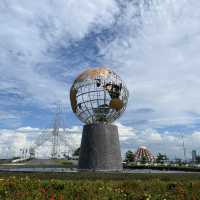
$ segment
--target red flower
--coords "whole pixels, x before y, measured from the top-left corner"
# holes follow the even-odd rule
[[[64,200],[62,194],[59,194],[59,196],[58,200]]]
[[[50,199],[51,200],[55,200],[55,196],[54,193],[52,193]]]

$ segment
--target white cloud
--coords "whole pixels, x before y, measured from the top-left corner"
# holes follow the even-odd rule
[[[124,125],[118,122],[116,122],[115,125],[118,126],[119,135],[120,139],[120,141],[124,141],[130,138],[130,137],[133,138],[136,136],[136,130],[131,127],[127,126]]]
[[[162,140],[161,135],[155,131],[151,129],[145,129],[143,135],[144,133],[144,138],[148,138],[148,142],[153,143],[160,143]]]
[[[8,158],[16,156],[21,156],[22,154],[22,149],[28,149],[33,146],[36,150],[36,155],[39,157],[50,157],[51,153],[52,146],[51,139],[47,134],[50,134],[52,131],[52,129],[45,129],[26,127],[22,127],[15,130],[3,129],[0,130],[0,141],[1,139],[0,148],[0,157],[3,158]],[[72,151],[80,145],[81,134],[80,133],[80,127],[74,127],[66,129],[66,134],[63,133],[63,129],[59,131],[61,131],[60,142],[60,152],[69,151],[67,150]]]
[[[192,134],[192,138],[197,141],[200,140],[200,132],[195,132]]]
[[[114,41],[108,44],[99,42],[100,49],[105,56],[105,61],[118,72],[127,83],[130,93],[130,99],[125,117],[134,119],[139,116],[134,116],[134,109],[139,108],[150,108],[155,111],[150,116],[146,117],[144,113],[142,117],[147,120],[160,119],[159,125],[166,125],[173,121],[179,123],[190,123],[194,121],[188,112],[200,113],[199,105],[200,95],[198,91],[200,86],[199,75],[200,71],[199,67],[200,63],[199,54],[200,39],[199,35],[200,29],[199,23],[200,3],[194,0],[190,1],[156,0],[152,0],[149,7],[143,5],[142,1],[137,1],[141,3],[135,4],[132,2],[127,3],[125,10],[117,25],[119,34]],[[158,120],[155,126],[152,120],[149,127],[158,126]],[[170,122],[165,120],[166,118],[171,119]]]
[[[83,2],[68,0],[55,1],[45,0],[41,2],[35,2],[23,0],[19,2],[9,0],[0,2],[1,31],[0,36],[0,71],[2,75],[0,79],[0,91],[5,95],[15,96],[7,100],[0,99],[1,107],[16,105],[15,97],[20,98],[19,103],[23,101],[24,105],[32,103],[38,104],[43,107],[49,107],[58,102],[69,104],[68,92],[70,87],[50,72],[59,68],[56,64],[60,61],[56,56],[59,47],[68,48],[71,43],[75,44],[85,38],[90,32],[99,32],[105,28],[112,28],[116,35],[111,42],[97,38],[100,52],[104,63],[109,65],[120,74],[127,84],[130,91],[130,98],[127,110],[123,118],[126,120],[146,123],[146,128],[172,124],[186,124],[193,123],[195,119],[191,116],[191,112],[200,114],[199,105],[200,96],[198,90],[200,86],[199,75],[199,58],[198,51],[200,43],[199,30],[199,15],[200,3],[194,0],[190,1],[157,0],[147,1],[126,1],[102,0],[87,0]],[[133,115],[134,110],[140,108],[150,108],[154,112]],[[75,71],[69,66],[63,66],[64,74],[71,75],[71,71]],[[16,113],[7,111],[7,117],[20,118]]]
[[[200,153],[199,149],[200,143],[200,133],[198,132],[194,132],[191,134],[185,134],[181,132],[173,133],[165,132],[160,133],[154,129],[146,128],[148,129],[140,130],[134,129],[130,127],[127,127],[121,124],[118,124],[119,130],[119,135],[121,146],[122,151],[123,155],[128,150],[136,151],[139,146],[146,146],[157,156],[158,152],[165,153],[171,158],[169,159],[173,159],[176,157],[183,158],[184,154],[183,153],[183,140],[185,145],[186,151],[186,155],[187,159],[191,159],[191,154],[192,150],[196,149],[198,153]],[[127,135],[127,137],[123,137],[125,132]]]
[[[153,129],[146,129],[142,131],[133,128],[129,126],[126,126],[120,123],[115,123],[118,127],[119,131],[119,136],[123,157],[127,150],[135,151],[140,146],[147,146],[156,156],[158,152],[165,153],[172,159],[179,157],[183,158],[183,138],[185,144],[187,156],[188,159],[191,158],[191,153],[194,148],[199,152],[200,140],[200,132],[194,132],[191,134],[186,135],[179,132],[175,134],[167,132],[161,133]],[[0,129],[0,141],[1,139],[0,148],[0,157],[10,157],[20,155],[20,149],[28,148],[34,144],[38,139],[46,141],[46,142],[36,148],[36,153],[37,157],[50,157],[52,145],[50,140],[46,140],[46,132],[38,128],[22,127],[14,131],[6,129]],[[70,153],[75,149],[80,146],[81,138],[82,127],[72,127],[65,129],[68,133],[65,139],[61,138],[61,148],[60,152],[66,152],[70,151]],[[41,133],[43,133],[43,137],[40,137]],[[48,132],[52,131],[49,128]]]
[[[114,15],[118,12],[118,8],[114,0],[106,0],[102,1],[94,0],[79,1],[65,0],[58,1],[54,0],[34,1],[28,1],[24,0],[14,2],[10,0],[4,0],[0,2],[0,30],[0,73],[3,75],[0,79],[0,91],[8,95],[14,94],[16,96],[21,97],[24,103],[30,103],[42,104],[42,107],[48,107],[58,102],[64,103],[68,102],[67,91],[68,86],[60,80],[50,74],[47,68],[53,64],[55,69],[58,61],[56,57],[57,49],[61,47],[66,48],[72,43],[82,39],[92,31],[97,31],[112,24],[114,20]],[[2,106],[15,104],[15,102],[1,100],[0,103]],[[64,70],[70,72],[72,66],[63,66]]]
[[[130,100],[123,119],[133,125],[126,126],[116,122],[119,127],[119,133],[123,151],[129,148],[136,149],[138,145],[147,145],[155,152],[166,152],[171,156],[181,156],[181,137],[171,132],[159,133],[154,128],[180,124],[186,125],[198,122],[200,111],[200,95],[198,91],[200,87],[199,74],[199,67],[200,63],[199,54],[200,39],[199,32],[200,3],[196,0],[186,1],[163,0],[141,1],[125,1],[119,0],[118,4],[113,0],[95,0],[77,1],[67,0],[55,1],[45,0],[40,2],[23,0],[21,1],[1,0],[0,5],[0,75],[0,90],[1,94],[0,103],[0,116],[1,122],[7,120],[7,123],[21,125],[17,120],[22,115],[14,111],[4,110],[9,106],[23,102],[24,106],[33,103],[39,104],[44,108],[58,102],[66,103],[69,86],[54,75],[50,73],[52,69],[58,69],[56,53],[59,47],[68,48],[70,44],[83,40],[90,32],[99,32],[103,29],[112,27],[115,36],[110,43],[98,38],[98,45],[103,61],[120,74],[127,84],[130,91]],[[15,131],[9,130],[1,130],[0,138],[6,146],[1,148],[2,155],[11,155],[36,138],[41,132],[40,128],[36,129],[25,127]],[[188,147],[188,153],[193,148],[199,149],[199,132],[195,131],[190,135],[185,135],[185,142]],[[73,70],[67,65],[64,74],[71,75]],[[80,136],[75,135],[73,143],[80,144]],[[68,131],[80,131],[80,127],[71,127]],[[137,127],[140,123],[146,125],[142,130]],[[39,152],[45,156],[46,149],[42,148]]]

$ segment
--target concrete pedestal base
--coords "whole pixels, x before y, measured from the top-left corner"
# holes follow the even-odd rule
[[[93,124],[85,125],[83,129],[83,130],[80,153],[79,160],[79,164],[78,168],[82,170],[108,171],[117,171],[122,170],[122,161],[120,149],[119,139],[118,134],[118,130],[117,126],[110,124],[99,123],[97,124]]]

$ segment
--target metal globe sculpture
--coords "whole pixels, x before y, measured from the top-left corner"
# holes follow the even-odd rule
[[[80,74],[75,80],[71,88],[70,93],[71,106],[73,111],[81,121],[87,124],[102,122],[106,122],[110,123],[117,119],[124,111],[126,107],[128,100],[128,91],[126,86],[120,77],[116,73],[111,70],[107,68],[92,68],[94,69],[89,69]]]

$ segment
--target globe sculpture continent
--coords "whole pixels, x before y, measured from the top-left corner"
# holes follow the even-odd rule
[[[107,68],[92,68],[85,71],[78,76],[75,80],[71,88],[70,93],[71,106],[73,111],[80,120],[85,124],[83,130],[79,160],[79,169],[92,170],[121,170],[122,168],[121,161],[122,163],[121,156],[120,147],[118,134],[118,130],[116,126],[111,124],[114,121],[119,118],[126,108],[128,100],[128,91],[126,86],[120,77],[116,73],[111,70]]]

